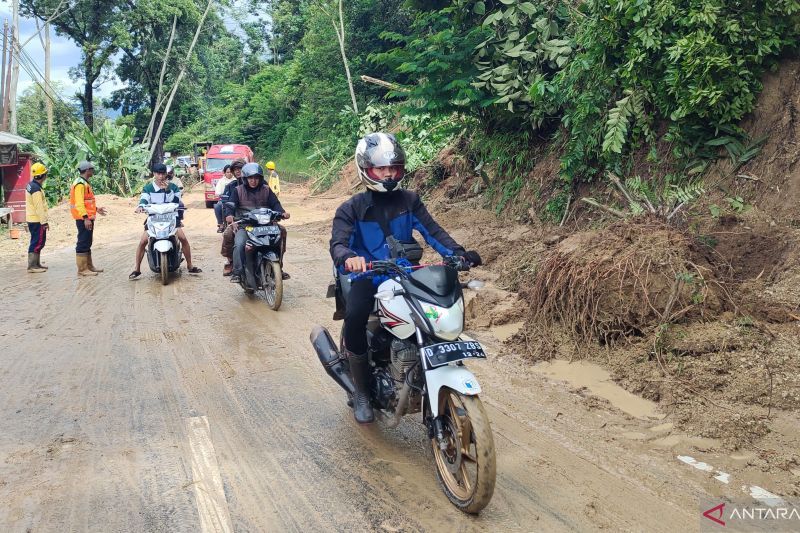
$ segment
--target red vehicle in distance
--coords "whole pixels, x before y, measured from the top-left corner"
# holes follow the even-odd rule
[[[250,147],[246,145],[236,144],[226,144],[222,145],[212,145],[206,153],[205,159],[202,163],[205,194],[205,206],[210,209],[219,198],[215,193],[215,187],[218,181],[223,175],[223,170],[226,165],[230,165],[233,161],[240,158],[248,163],[254,161],[254,154]]]

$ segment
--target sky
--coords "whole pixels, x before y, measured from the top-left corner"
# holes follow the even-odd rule
[[[78,92],[82,92],[81,81],[73,81],[69,75],[69,69],[80,64],[81,50],[68,38],[55,35],[55,31],[51,28],[51,80],[61,85],[60,94],[63,100],[67,100]],[[38,37],[35,37],[26,44],[24,49],[37,66],[43,76],[44,70],[44,52],[42,44]],[[95,95],[100,98],[109,97],[112,92],[122,86],[117,78],[115,77],[104,83],[95,91]],[[36,26],[33,20],[20,17],[20,42],[24,43],[28,38],[36,32]],[[30,76],[24,69],[20,68],[18,91],[19,96],[34,83]],[[0,2],[0,25],[2,25],[4,20],[8,20],[10,27],[12,19],[10,2]],[[3,28],[0,26],[0,35]]]
[[[69,75],[69,69],[79,65],[81,57],[80,48],[72,41],[65,37],[56,35],[54,30],[51,26],[51,80],[60,87],[59,92],[62,99],[66,101],[82,90],[82,80],[72,80]],[[38,37],[34,37],[25,45],[24,50],[36,65],[41,75],[36,77],[43,83],[44,63],[44,52],[42,43]],[[124,86],[116,76],[112,77],[95,88],[95,98],[109,98],[112,92]],[[37,31],[35,21],[20,16],[20,42],[24,43]],[[0,41],[2,37],[2,25],[4,20],[8,20],[10,27],[12,19],[10,2],[6,0],[0,0]],[[33,78],[21,67],[19,73],[18,95],[23,94],[25,90],[34,84]],[[222,19],[229,31],[239,34],[237,21],[228,12]],[[248,14],[241,7],[237,9],[247,19],[256,17]],[[232,5],[237,6],[240,2],[235,0]],[[241,3],[246,7],[246,1]]]

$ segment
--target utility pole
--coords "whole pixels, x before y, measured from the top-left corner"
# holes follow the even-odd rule
[[[5,109],[5,88],[6,90],[5,82],[6,74],[5,76],[6,68],[6,53],[8,41],[8,22],[6,18],[4,22],[3,35],[2,62],[2,73],[0,73],[0,128],[2,128],[3,119],[2,119]]]
[[[50,76],[51,66],[50,43],[50,32],[49,23],[45,23],[44,31],[45,37],[45,44],[44,48],[45,58],[45,70],[44,74],[45,80],[45,85],[44,89],[45,93],[45,101],[47,116],[47,126],[48,136],[53,135],[53,115],[54,115]]]
[[[13,134],[17,134],[17,109],[16,105],[17,95],[17,89],[19,78],[19,55],[21,51],[19,47],[19,0],[12,0],[12,37],[11,50],[17,52],[18,56],[17,61],[13,62],[12,79],[10,95],[10,124],[9,131]]]
[[[5,79],[3,80],[4,88],[3,114],[2,117],[2,131],[8,131],[8,121],[10,110],[10,102],[11,76],[13,60],[13,36],[12,36],[9,43],[8,50],[7,48],[8,56],[7,67],[5,73]]]

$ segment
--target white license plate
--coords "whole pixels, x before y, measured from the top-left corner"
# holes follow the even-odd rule
[[[486,355],[480,343],[473,341],[457,341],[436,344],[424,347],[423,350],[430,367],[442,366],[449,363],[465,359],[476,358],[486,358]]]

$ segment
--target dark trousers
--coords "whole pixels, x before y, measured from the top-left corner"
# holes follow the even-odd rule
[[[40,253],[46,242],[46,235],[47,229],[42,224],[38,223],[28,222],[28,228],[30,235],[30,243],[28,251],[30,253]]]
[[[222,225],[224,220],[223,213],[223,205],[221,201],[219,201],[214,204],[214,214],[215,212],[216,220],[218,225]]]
[[[76,249],[76,253],[86,253],[91,252],[91,248],[93,240],[93,230],[89,230],[85,228],[84,220],[76,220],[76,226],[78,231],[78,235]]]
[[[244,228],[240,227],[236,233],[234,239],[233,262],[233,272],[238,275],[244,276],[244,267],[246,256],[245,248],[248,239],[247,232]]]
[[[374,296],[377,290],[371,279],[361,279],[352,283],[346,304],[346,311],[343,331],[345,348],[355,354],[366,354],[368,347],[367,343],[366,328],[369,317],[374,308]]]
[[[248,239],[246,230],[240,226],[233,240],[233,272],[242,275],[244,274],[245,252],[245,247]],[[282,225],[278,225],[282,236],[281,245],[281,267],[283,262],[283,256],[286,251],[287,230]],[[226,252],[230,249],[227,243],[226,244],[226,235],[230,235],[230,225],[223,236],[222,255],[227,257]],[[230,237],[227,241],[230,242]]]

